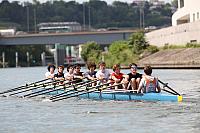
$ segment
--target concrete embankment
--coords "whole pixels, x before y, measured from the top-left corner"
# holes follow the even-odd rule
[[[181,49],[176,49],[162,50],[142,59],[138,61],[138,65],[141,67],[145,66],[146,65],[150,65],[154,68],[167,69],[200,69],[200,48],[185,48]]]

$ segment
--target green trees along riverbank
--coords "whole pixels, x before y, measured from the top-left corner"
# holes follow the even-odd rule
[[[43,3],[38,0],[33,0],[32,3],[28,2],[20,3],[19,0],[10,2],[7,0],[2,0],[0,3],[0,28],[10,28],[14,27],[18,30],[34,32],[36,24],[44,22],[74,22],[74,21],[78,22],[82,25],[89,25],[94,28],[122,27],[126,28],[129,27],[135,28],[139,28],[141,25],[140,19],[143,17],[145,18],[144,25],[145,23],[145,27],[151,26],[155,26],[159,27],[171,25],[172,5],[168,3],[160,6],[156,6],[149,2],[146,2],[142,5],[135,3],[131,3],[116,1],[111,4],[101,0],[91,0],[88,2],[78,3],[72,0],[73,1],[66,2],[62,0],[49,0]]]
[[[118,63],[122,65],[128,65],[129,63],[136,62],[139,60],[143,52],[143,55],[147,54],[151,54],[158,51],[158,48],[155,46],[149,46],[144,37],[144,33],[143,32],[139,32],[131,35],[131,37],[126,41],[120,41],[114,42],[109,46],[108,50],[103,51],[101,47],[95,42],[88,42],[88,43],[83,45],[81,54],[83,58],[86,62],[92,62],[90,61],[97,63],[102,60],[104,60],[106,63],[108,67],[112,67],[113,65]]]

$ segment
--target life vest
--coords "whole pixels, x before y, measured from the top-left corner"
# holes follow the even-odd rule
[[[145,75],[144,77],[146,82],[146,86],[145,89],[146,93],[151,92],[156,92],[156,84],[157,86],[156,81],[157,81],[155,77],[154,78],[153,80],[148,79]]]

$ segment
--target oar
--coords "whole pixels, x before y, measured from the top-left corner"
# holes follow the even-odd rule
[[[175,93],[165,89],[161,89],[161,90],[169,93],[174,95],[178,95]]]
[[[115,87],[115,86],[118,86],[121,85],[122,83],[119,84],[116,84],[111,86],[106,86],[111,83],[106,83],[106,84],[99,85],[94,87],[87,88],[83,90],[78,91],[78,92],[84,92],[80,94],[76,94],[77,92],[75,92],[73,94],[68,95],[67,96],[59,99],[52,100],[52,102],[55,102],[55,101],[60,101],[60,100],[68,99],[68,98],[77,97],[81,95],[88,94],[88,93],[91,93],[95,91],[101,91],[107,89],[107,88]],[[76,95],[73,95],[73,94],[76,94]]]
[[[21,86],[8,90],[1,92],[0,93],[1,94],[10,93],[11,92],[20,90],[25,89],[29,87],[35,87],[30,85],[36,85],[36,84],[50,79],[44,79],[39,81],[38,81],[28,84]]]
[[[23,96],[25,97],[32,98],[30,97],[35,97],[41,95],[47,94],[51,92],[57,91],[63,89],[70,88],[68,87],[74,86],[72,85],[74,84],[70,85],[67,84],[69,84],[76,82],[78,80],[74,80],[70,81],[64,84],[62,84],[59,86],[57,87],[61,87],[56,89],[56,87],[44,89],[36,92],[34,92]],[[75,84],[76,85],[82,84],[82,82]],[[83,82],[87,82],[89,81],[85,81]],[[68,85],[67,87],[64,85]]]
[[[37,89],[38,87],[42,87],[46,88],[45,87],[50,85],[48,84],[55,84],[61,81],[57,80],[55,81],[53,81],[45,83],[35,86],[37,87],[30,88],[32,87],[26,88],[24,91],[24,89],[20,91],[10,94],[8,95],[10,96],[22,93],[33,90]]]
[[[73,89],[66,91],[64,91],[64,92],[51,97],[50,96],[50,100],[51,100],[65,96],[64,94],[66,94],[72,91],[77,91],[77,89],[91,84],[96,82],[99,80],[93,80],[85,84],[81,84],[83,85],[79,84],[72,85],[69,87],[73,87]],[[78,85],[81,85],[77,87],[74,87]]]
[[[169,89],[177,95],[179,95],[179,96],[181,95],[169,86],[168,85],[168,84],[161,81],[162,80],[157,80],[162,84],[163,84],[163,86],[168,88]]]

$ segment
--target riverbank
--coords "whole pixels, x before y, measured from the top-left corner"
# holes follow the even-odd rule
[[[200,69],[200,48],[183,48],[179,49],[172,49],[162,50],[146,57],[139,60],[137,63],[139,67],[143,67],[146,65],[150,65],[154,68],[161,69]]]

